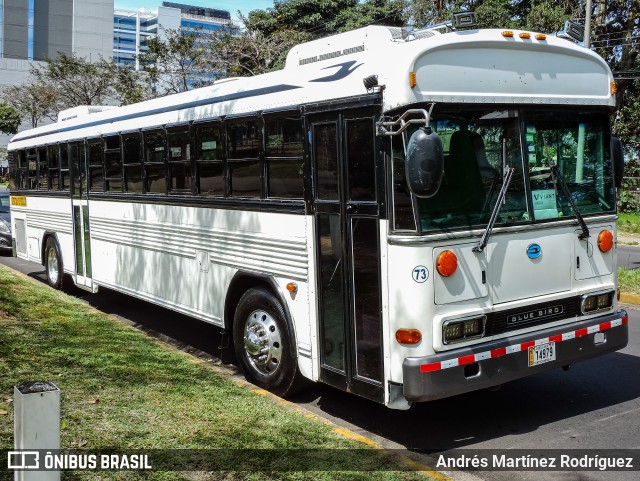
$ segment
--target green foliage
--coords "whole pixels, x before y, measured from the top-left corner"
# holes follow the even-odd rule
[[[630,294],[640,294],[640,270],[636,269],[632,270],[619,268],[618,271],[618,283],[620,288],[622,292]]]
[[[619,211],[626,213],[636,213],[640,214],[640,161],[637,157],[629,160],[625,165],[624,174],[620,197]]]
[[[58,111],[56,93],[52,86],[43,82],[32,79],[26,83],[21,85],[5,87],[2,96],[5,103],[12,106],[19,112],[22,121],[28,122],[32,128],[36,128],[41,121],[46,118],[55,119]]]
[[[3,103],[0,103],[0,132],[7,134],[14,134],[16,133],[21,122],[20,114],[16,108],[10,105],[7,105]]]
[[[158,96],[181,92],[211,84],[214,79],[209,77],[208,45],[211,41],[211,36],[200,29],[185,31],[178,29],[163,29],[161,34],[147,41],[148,51],[139,56],[140,63],[152,87]]]
[[[479,5],[475,11],[479,27],[482,28],[514,28],[515,23],[511,18],[512,14],[508,3],[503,0],[486,0]]]
[[[566,20],[570,19],[571,12],[567,12],[565,8],[555,2],[549,1],[543,1],[534,4],[526,18],[526,29],[538,32],[553,32],[561,30]]]
[[[259,32],[266,36],[270,35],[280,30],[297,31],[309,34],[313,38],[318,38],[376,23],[393,26],[402,26],[404,22],[403,10],[404,4],[402,0],[366,0],[360,3],[356,0],[275,0],[273,8],[265,10],[257,10],[251,11],[245,21],[246,28],[251,32]]]

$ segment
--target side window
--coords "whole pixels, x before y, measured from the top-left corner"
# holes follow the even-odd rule
[[[16,151],[14,155],[14,175],[11,180],[12,184],[11,185],[11,190],[23,190],[28,188],[28,171],[27,150],[22,150],[20,151]]]
[[[267,194],[269,198],[284,198],[301,199],[303,195],[303,180],[304,172],[303,149],[303,139],[304,133],[300,116],[295,114],[290,116],[271,116],[265,118],[265,157],[267,165]]]
[[[170,128],[167,133],[169,172],[169,191],[175,193],[192,193],[192,187],[191,150],[191,143],[189,126]]]
[[[87,146],[89,165],[89,192],[104,192],[103,154],[103,139],[93,139],[88,141]]]
[[[104,137],[105,149],[105,185],[106,191],[113,192],[122,192],[123,188],[122,175],[122,160],[121,141],[119,135]]]
[[[144,175],[145,193],[156,194],[164,194],[167,192],[165,167],[166,157],[166,142],[164,130],[154,130],[152,131],[147,131],[143,133],[144,145]]]
[[[122,135],[122,142],[125,191],[133,193],[143,193],[142,173],[141,148],[140,134],[136,131],[135,133],[125,134]]]
[[[60,162],[60,190],[69,191],[70,189],[70,179],[69,162],[68,147],[66,143],[59,144]]]
[[[219,122],[214,124],[203,124],[195,126],[195,153],[197,177],[197,190],[201,195],[221,197],[225,195],[225,174],[224,169],[225,151],[223,135],[224,130]]]
[[[42,147],[37,149],[37,190],[48,190],[48,172],[47,151],[47,147]]]
[[[48,178],[49,190],[59,190],[59,149],[58,144],[47,146],[48,154],[48,162],[49,166],[48,173]]]
[[[230,195],[238,197],[261,197],[262,191],[262,162],[260,158],[261,150],[261,133],[259,129],[257,120],[246,120],[242,121],[234,121],[227,124],[227,135],[228,167],[230,182]]]
[[[27,189],[32,190],[37,189],[38,181],[38,156],[36,148],[31,148],[27,150],[27,160],[28,176]]]

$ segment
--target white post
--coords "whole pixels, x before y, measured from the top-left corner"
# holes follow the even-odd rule
[[[60,389],[51,382],[28,382],[14,387],[14,427],[15,443],[15,451],[46,450],[60,450]],[[15,481],[60,481],[60,471],[40,471],[26,469],[15,471]],[[44,459],[40,455],[39,464],[41,470],[44,466]]]
[[[586,0],[585,24],[584,33],[584,48],[590,48],[590,40],[591,26],[592,4],[592,0]]]

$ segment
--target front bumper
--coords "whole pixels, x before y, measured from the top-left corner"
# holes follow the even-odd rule
[[[454,350],[426,357],[406,358],[403,363],[403,395],[409,402],[429,401],[502,384],[510,381],[570,364],[624,348],[628,342],[628,317],[626,311],[622,311],[571,324],[520,335],[469,347]],[[535,366],[529,367],[528,347],[554,340],[556,349],[556,360]],[[601,332],[604,336],[604,342],[595,343],[596,334]]]

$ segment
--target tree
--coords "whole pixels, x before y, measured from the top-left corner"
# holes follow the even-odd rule
[[[0,102],[0,132],[7,134],[14,134],[16,133],[21,122],[20,115],[18,111],[13,107]]]
[[[116,76],[118,67],[112,62],[101,58],[96,62],[92,63],[81,57],[59,53],[55,59],[48,58],[43,66],[32,67],[32,76],[36,83],[42,83],[54,90],[58,110],[83,105],[98,105],[114,99],[113,81]]]
[[[18,112],[22,121],[28,122],[32,128],[36,128],[43,119],[48,118],[55,120],[58,112],[57,105],[56,94],[52,87],[42,82],[36,81],[32,80],[24,84],[15,86],[10,86],[5,88],[2,95],[5,103],[15,108]]]
[[[199,29],[184,32],[179,29],[164,29],[159,36],[149,39],[147,43],[148,51],[139,56],[140,63],[157,95],[164,95],[181,92],[211,84],[215,78],[211,75],[210,66],[210,59],[207,51],[213,37]]]
[[[295,31],[307,33],[313,38],[319,38],[352,29],[378,23],[391,26],[402,26],[404,22],[404,4],[402,0],[366,0],[360,4],[357,0],[275,0],[273,8],[265,10],[255,10],[250,12],[245,22],[245,28],[251,32],[259,32],[266,36],[280,30],[285,31]]]

